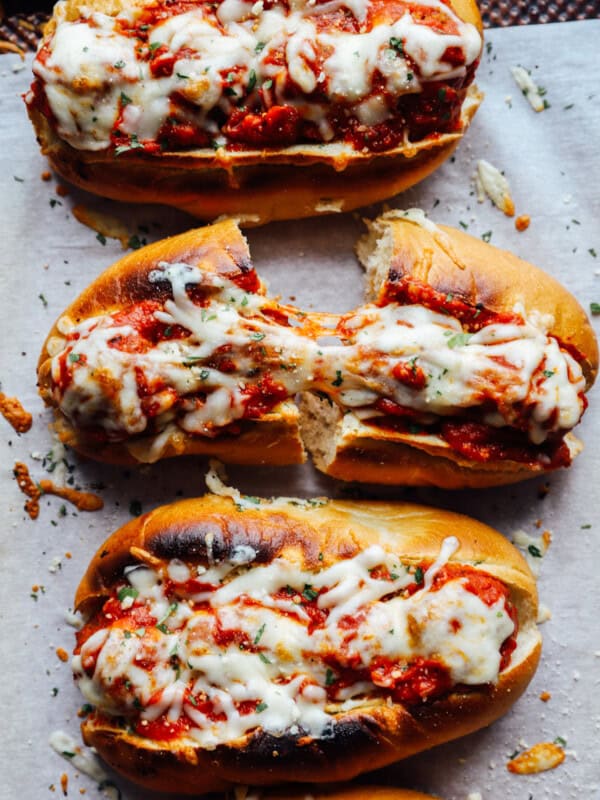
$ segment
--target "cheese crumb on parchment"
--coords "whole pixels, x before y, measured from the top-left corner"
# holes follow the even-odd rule
[[[493,165],[484,159],[480,159],[477,163],[477,170],[475,176],[475,183],[478,202],[483,203],[487,195],[496,207],[500,209],[507,216],[514,216],[515,208],[511,194],[509,184],[505,176]]]
[[[533,80],[529,71],[521,66],[511,67],[511,73],[517,85],[533,109],[537,112],[542,111],[549,107],[548,103],[543,97],[545,90],[538,86]]]
[[[111,782],[108,775],[102,767],[98,758],[91,749],[81,747],[72,736],[65,732],[58,730],[51,733],[49,739],[50,747],[58,754],[71,763],[74,768],[98,783],[98,787],[109,800],[120,800],[121,795],[118,789]]]

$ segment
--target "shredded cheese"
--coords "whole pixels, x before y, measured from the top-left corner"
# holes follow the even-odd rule
[[[521,66],[515,66],[511,68],[511,73],[517,85],[533,109],[537,112],[543,111],[548,106],[543,97],[544,92],[537,85],[531,76],[530,72]]]
[[[508,216],[513,216],[515,211],[514,203],[511,196],[508,181],[504,175],[493,165],[487,161],[482,159],[477,162],[477,171],[475,180],[477,192],[478,202],[483,202],[486,195],[490,198],[494,205],[502,211]]]
[[[237,109],[241,97],[251,103],[265,95],[267,105],[292,105],[303,119],[314,123],[325,142],[334,136],[327,116],[332,103],[343,103],[350,113],[372,124],[393,117],[399,97],[421,92],[426,83],[462,79],[480,55],[482,39],[474,24],[464,23],[442,0],[420,0],[414,14],[405,9],[388,22],[371,23],[369,0],[332,0],[317,4],[309,0],[265,5],[242,0],[227,0],[214,4],[201,4],[189,10],[171,11],[171,16],[150,23],[138,39],[136,29],[144,3],[113,16],[81,6],[78,19],[66,21],[59,12],[56,30],[34,62],[34,73],[41,80],[61,137],[78,149],[99,150],[109,147],[115,124],[136,148],[142,141],[155,141],[174,109],[181,110],[173,98],[184,98],[187,110],[182,123],[194,121],[221,145],[224,141],[212,111],[229,115]],[[320,25],[323,15],[333,14],[342,6],[355,24],[355,32]],[[385,96],[372,94],[377,74],[383,77]],[[154,55],[169,62],[169,69],[152,69]],[[447,49],[461,53],[461,59],[444,60]],[[427,25],[427,11],[441,24]]]
[[[121,619],[93,632],[72,660],[75,678],[86,699],[107,715],[130,716],[139,712],[139,732],[160,718],[173,725],[185,715],[189,722],[186,737],[208,749],[236,740],[258,727],[276,736],[308,734],[315,737],[326,735],[339,711],[369,702],[373,694],[394,686],[406,665],[417,659],[433,659],[447,671],[453,684],[477,685],[496,682],[500,669],[501,645],[515,630],[503,596],[489,605],[466,588],[464,577],[451,578],[434,590],[430,582],[458,546],[455,536],[444,541],[439,557],[420,580],[417,572],[379,545],[373,545],[354,556],[312,571],[279,556],[267,564],[255,563],[256,553],[247,546],[234,548],[227,560],[218,561],[211,557],[209,534],[207,538],[208,566],[192,566],[176,560],[155,568],[142,565],[127,568],[118,597],[123,610],[141,606],[157,624],[138,624]],[[336,669],[351,669],[372,676],[337,686]],[[413,593],[403,594],[404,588],[421,580]],[[164,578],[168,576],[171,589],[167,596]],[[381,673],[381,662],[393,665]]]
[[[247,412],[253,397],[277,393],[266,410],[304,390],[320,392],[344,409],[371,408],[381,396],[414,411],[417,422],[425,424],[481,406],[482,390],[487,403],[496,402],[496,408],[485,412],[482,421],[494,427],[523,426],[522,409],[528,408],[527,433],[533,443],[542,444],[552,432],[571,430],[582,416],[585,382],[580,365],[547,331],[553,320],[531,315],[528,319],[521,307],[516,307],[514,322],[487,324],[475,333],[466,332],[458,318],[417,305],[367,305],[336,318],[332,315],[306,314],[288,306],[281,309],[294,326],[277,322],[278,304],[266,297],[243,291],[231,281],[188,264],[164,262],[150,274],[150,282],[169,284],[172,296],[150,318],[171,330],[184,328],[187,332],[131,351],[120,344],[139,335],[132,324],[116,321],[110,313],[75,324],[63,318],[62,327],[69,333],[53,351],[51,370],[54,398],[63,414],[76,425],[102,427],[109,439],[118,441],[144,434],[158,437],[148,459],[157,460],[175,430],[211,437],[236,420],[261,417],[259,411]],[[189,296],[190,286],[206,293],[201,307]],[[335,332],[334,342],[322,344],[321,338]],[[221,368],[222,353],[228,356]],[[140,374],[145,381],[140,391]]]

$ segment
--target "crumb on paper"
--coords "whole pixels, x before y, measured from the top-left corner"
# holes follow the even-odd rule
[[[121,243],[123,250],[128,249],[131,235],[125,225],[118,219],[102,212],[91,209],[83,205],[79,204],[73,207],[72,212],[76,219],[83,224],[95,231],[99,237],[118,239]]]
[[[48,567],[48,571],[52,574],[56,574],[60,570],[62,569],[62,561],[61,557],[57,555],[52,558],[50,563]]]
[[[32,423],[32,415],[24,409],[21,403],[17,397],[9,397],[0,391],[0,412],[17,433],[24,433],[30,430]]]
[[[484,202],[485,196],[489,197],[493,204],[502,211],[507,216],[514,216],[515,210],[514,203],[511,195],[508,180],[493,164],[481,158],[477,163],[477,169],[475,177],[475,183],[478,202]]]
[[[40,176],[41,180],[47,182],[51,180],[52,176],[52,175],[51,171],[47,170],[46,170],[42,172]]]
[[[40,509],[39,502],[41,494],[39,487],[35,484],[30,475],[27,465],[22,462],[16,462],[13,469],[13,474],[22,493],[26,495],[29,499],[25,504],[24,508],[32,520],[38,519]]]
[[[482,796],[480,792],[476,791],[474,792],[470,792],[467,796],[466,800],[482,800]]]
[[[62,487],[56,486],[50,479],[42,479],[39,483],[39,487],[44,494],[51,494],[72,503],[79,511],[96,511],[102,509],[104,505],[102,498],[98,495],[92,492],[86,492],[77,490],[70,487]]]
[[[507,768],[510,772],[521,775],[534,774],[556,768],[565,760],[565,753],[564,749],[555,743],[547,742],[543,742],[535,745],[521,753],[507,763]]]
[[[69,655],[67,651],[63,648],[61,647],[57,647],[55,651],[55,652],[57,656],[61,662],[66,663],[69,659]]]
[[[68,776],[66,773],[62,773],[61,777],[60,778],[60,782],[63,795],[66,796],[68,795]]]
[[[546,530],[539,536],[532,536],[519,529],[512,534],[511,538],[513,542],[523,554],[528,564],[534,575],[538,575],[540,570],[541,562],[549,547],[552,539],[550,531]]]
[[[64,619],[66,623],[72,627],[78,630],[83,627],[84,622],[79,612],[74,611],[68,608],[64,613]]]
[[[517,85],[531,106],[537,113],[549,108],[549,104],[544,97],[546,90],[536,84],[528,70],[521,66],[511,67],[511,73]]]
[[[515,220],[515,227],[517,231],[522,232],[528,229],[531,223],[531,219],[529,215],[524,214],[519,216]]]
[[[538,613],[536,621],[538,625],[542,624],[548,621],[552,618],[552,613],[549,607],[543,603],[540,603],[538,609]]]
[[[65,197],[69,194],[70,190],[69,187],[68,187],[63,184],[57,184],[56,188],[55,189],[57,195],[61,197]]]
[[[542,702],[546,703],[550,700],[552,696],[550,692],[546,691],[542,691],[544,692],[540,693],[539,698]]]

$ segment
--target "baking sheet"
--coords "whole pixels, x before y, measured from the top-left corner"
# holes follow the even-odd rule
[[[0,544],[2,571],[1,631],[0,742],[3,764],[0,798],[50,798],[61,794],[60,775],[68,774],[68,796],[103,797],[102,790],[49,749],[48,736],[57,728],[78,736],[77,711],[83,700],[72,683],[69,665],[59,660],[55,648],[73,649],[73,630],[63,621],[80,577],[91,556],[109,533],[129,519],[136,500],[146,511],[155,505],[204,492],[205,461],[185,459],[129,471],[80,461],[69,453],[76,485],[100,488],[105,510],[86,514],[67,506],[67,516],[61,516],[62,500],[42,497],[40,518],[34,522],[27,517],[11,468],[17,459],[27,462],[35,479],[47,476],[40,458],[51,448],[50,416],[36,396],[35,365],[44,336],[57,315],[101,270],[123,254],[118,241],[98,242],[95,233],[75,220],[69,210],[77,202],[108,211],[126,222],[131,232],[149,241],[194,225],[189,217],[162,208],[132,207],[97,199],[73,189],[66,198],[56,194],[57,182],[39,179],[47,165],[39,153],[19,95],[28,88],[29,72],[15,56],[0,56],[0,218],[1,222],[0,325],[2,391],[18,396],[35,417],[32,431],[20,437],[0,419],[0,491],[4,520]],[[474,493],[361,487],[363,496],[407,498],[470,513],[506,533],[552,531],[554,541],[542,564],[540,594],[553,616],[543,627],[543,662],[527,693],[507,716],[488,729],[361,779],[421,789],[449,800],[465,800],[470,792],[480,792],[484,800],[600,797],[598,746],[600,738],[600,591],[597,574],[600,552],[598,500],[600,403],[595,390],[579,432],[587,447],[571,469],[552,476],[544,499],[544,480]],[[422,206],[435,221],[466,227],[476,237],[491,231],[491,241],[545,267],[573,291],[585,307],[600,300],[600,175],[596,136],[600,125],[600,99],[596,71],[600,21],[490,31],[478,81],[487,97],[457,155],[428,180],[391,203],[399,207]],[[363,279],[351,247],[362,229],[359,213],[278,224],[247,231],[255,263],[274,291],[306,307],[342,311],[361,301]],[[322,477],[310,465],[277,469],[229,468],[230,482],[249,494],[326,495],[342,497],[352,488]],[[478,158],[488,158],[508,175],[518,214],[530,214],[531,227],[522,233],[490,203],[478,204],[470,180]],[[520,746],[559,737],[567,741],[567,760],[556,770],[532,776],[516,776],[506,771],[507,756]],[[550,108],[536,115],[513,82],[508,67],[520,63],[532,70],[535,79],[546,88]],[[124,799],[152,798],[118,779]],[[53,573],[48,570],[57,555],[62,565]],[[539,701],[543,690],[552,693],[548,703]]]

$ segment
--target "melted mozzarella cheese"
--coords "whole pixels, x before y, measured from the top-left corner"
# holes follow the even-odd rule
[[[164,716],[174,722],[184,713],[192,723],[188,735],[207,749],[235,740],[257,727],[275,736],[306,733],[316,737],[324,735],[338,711],[366,702],[378,688],[363,679],[334,691],[335,671],[329,667],[332,656],[337,664],[368,670],[381,657],[399,668],[417,658],[434,659],[448,669],[452,682],[474,685],[497,681],[500,667],[500,646],[515,629],[503,599],[490,606],[464,587],[462,578],[450,579],[434,592],[430,582],[459,545],[455,537],[448,537],[419,590],[405,598],[397,593],[414,581],[414,571],[378,544],[314,573],[279,557],[267,565],[240,565],[240,557],[234,553],[229,561],[194,569],[175,559],[158,572],[143,566],[128,571],[125,578],[137,593],[136,598],[157,621],[168,616],[168,628],[161,622],[132,631],[122,619],[91,635],[73,659],[74,674],[85,697],[107,714],[131,716],[138,710],[143,725]],[[216,584],[217,589],[202,596],[203,607],[192,607],[199,599],[181,597],[176,604],[164,594],[162,572],[175,584],[187,581],[195,569],[198,579]],[[324,616],[311,630],[311,617],[301,605],[303,595],[315,601]],[[375,566],[388,571],[387,579],[376,577]]]
[[[266,11],[261,4],[227,0],[214,7],[208,4],[174,15],[151,26],[147,33],[150,49],[162,45],[176,58],[172,75],[153,77],[146,46],[122,31],[137,20],[135,9],[115,16],[83,12],[80,21],[60,21],[47,46],[49,53],[47,59],[36,58],[34,72],[44,83],[48,101],[57,123],[59,135],[78,149],[101,149],[110,146],[110,134],[122,110],[120,130],[140,141],[157,139],[160,128],[170,115],[170,97],[177,92],[187,100],[195,123],[214,136],[219,128],[206,115],[217,106],[228,115],[243,96],[254,94],[266,81],[273,81],[273,90],[277,103],[295,105],[303,117],[316,123],[327,140],[326,113],[331,102],[342,102],[361,118],[368,112],[358,103],[371,92],[377,71],[384,76],[390,97],[385,112],[380,107],[377,120],[392,114],[400,95],[421,90],[421,83],[465,76],[467,67],[475,62],[481,50],[481,36],[473,25],[462,22],[442,0],[420,0],[419,4],[448,20],[458,32],[446,35],[414,19],[407,10],[395,23],[367,27],[369,0],[339,0],[318,4],[300,0],[289,9],[276,3]],[[343,6],[356,18],[359,33],[320,30],[317,18]],[[465,64],[456,68],[442,59],[448,47],[459,48],[464,54]],[[403,51],[391,48],[388,42],[402,39]],[[309,97],[318,87],[321,100]],[[128,104],[122,109],[123,93]],[[413,61],[407,67],[406,53]]]
[[[291,398],[300,391],[322,391],[343,408],[367,407],[383,396],[419,413],[424,424],[487,404],[496,406],[482,417],[491,426],[520,425],[523,406],[528,407],[528,436],[537,445],[545,441],[550,431],[569,430],[577,424],[583,412],[584,378],[579,364],[546,331],[547,320],[532,317],[519,322],[489,324],[473,334],[466,333],[458,319],[417,305],[365,306],[338,319],[343,332],[343,344],[317,344],[318,337],[275,322],[267,313],[274,303],[259,295],[245,293],[229,280],[186,264],[164,264],[150,274],[150,282],[170,284],[172,296],[154,316],[167,326],[181,326],[191,331],[188,337],[162,341],[145,352],[127,352],[110,345],[111,340],[135,334],[130,325],[115,326],[110,315],[87,320],[69,331],[72,339],[52,357],[52,374],[57,402],[62,412],[77,424],[101,426],[113,439],[142,434],[152,425],[153,432],[172,431],[173,423],[186,432],[215,437],[221,428],[245,416],[249,396],[266,374]],[[423,371],[424,385],[420,387],[393,377],[398,368]],[[150,387],[144,399],[153,403],[153,418],[148,417],[135,378],[141,371]],[[209,292],[205,306],[199,307],[187,294],[186,286],[201,286]],[[224,347],[234,366],[225,371],[214,366],[214,359]],[[74,375],[64,390],[58,390],[65,358]]]

